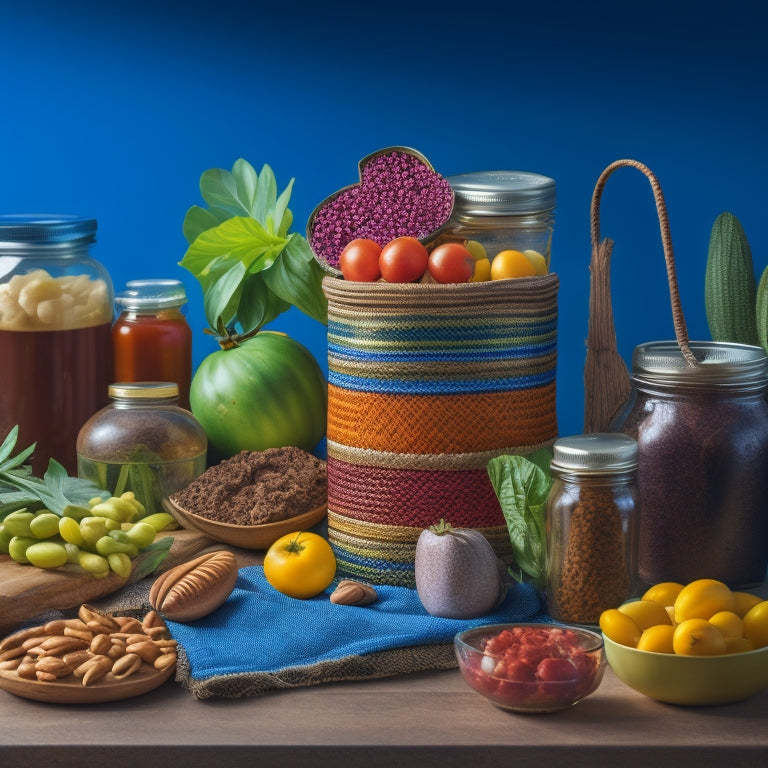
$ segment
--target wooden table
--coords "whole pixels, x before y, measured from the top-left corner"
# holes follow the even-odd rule
[[[499,710],[468,688],[457,671],[427,673],[364,683],[345,683],[277,692],[247,699],[198,701],[172,681],[155,691],[128,701],[92,706],[68,706],[34,703],[0,692],[0,765],[8,768],[83,766],[190,768],[269,768],[273,766],[362,766],[366,768],[449,767],[604,766],[627,768],[656,765],[732,768],[757,768],[768,763],[768,690],[747,702],[722,707],[684,708],[654,702],[629,689],[608,670],[600,689],[574,707],[556,714],[520,716]]]

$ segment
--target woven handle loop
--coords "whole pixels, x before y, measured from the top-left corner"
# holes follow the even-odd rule
[[[656,205],[666,265],[674,327],[677,342],[685,359],[690,366],[696,366],[698,362],[690,348],[687,327],[681,306],[668,217],[664,196],[658,180],[653,172],[641,162],[630,159],[620,159],[607,166],[598,179],[593,194],[591,206],[591,239],[593,251],[600,245],[600,227],[599,210],[601,197],[608,177],[619,167],[631,167],[640,171],[649,179]]]

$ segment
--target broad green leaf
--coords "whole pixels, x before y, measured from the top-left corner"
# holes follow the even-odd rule
[[[174,540],[172,536],[162,536],[140,552],[133,562],[133,569],[128,582],[129,584],[133,584],[154,573],[161,563],[167,556],[170,550]]]
[[[232,176],[235,182],[238,198],[244,206],[248,215],[258,219],[259,217],[255,215],[259,184],[259,179],[254,168],[248,162],[243,159],[238,159],[234,164],[232,170]]]
[[[272,212],[273,224],[277,235],[281,237],[287,237],[293,218],[292,212],[287,208],[292,191],[294,181],[292,178],[288,185],[276,202]]]
[[[211,208],[220,208],[234,216],[250,216],[251,206],[249,199],[241,199],[241,193],[238,188],[237,181],[231,172],[219,168],[206,170],[202,175],[200,181],[200,189],[202,197]],[[244,191],[247,196],[247,190]]]
[[[243,333],[249,333],[271,322],[290,307],[291,303],[283,300],[268,288],[265,281],[266,272],[250,275],[246,280],[243,288],[237,313],[238,319]]]
[[[255,199],[252,208],[250,212],[254,219],[263,223],[266,228],[271,232],[275,232],[274,224],[270,225],[268,220],[274,210],[277,194],[277,188],[275,176],[270,166],[264,164],[258,178],[258,194]]]
[[[322,291],[323,270],[316,261],[306,239],[291,235],[287,245],[274,265],[264,273],[265,282],[272,291],[310,317],[324,324],[327,324],[327,303]]]
[[[190,244],[203,232],[215,227],[225,219],[220,219],[209,210],[198,206],[192,206],[187,213],[183,225],[183,233],[185,237]]]
[[[204,294],[204,306],[205,314],[210,326],[215,329],[219,327],[220,323],[227,325],[234,320],[240,299],[241,284],[245,274],[245,265],[241,262],[233,261],[230,268],[208,286]]]
[[[18,435],[19,429],[18,424],[11,428],[11,429],[0,447],[0,462],[5,461],[11,454],[18,439]]]

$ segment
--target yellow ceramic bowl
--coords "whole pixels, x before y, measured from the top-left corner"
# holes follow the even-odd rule
[[[615,674],[625,683],[642,694],[663,702],[680,705],[696,706],[728,704],[749,698],[768,687],[768,647],[749,652],[728,654],[717,656],[687,656],[644,651],[619,644],[603,635],[606,657]]]

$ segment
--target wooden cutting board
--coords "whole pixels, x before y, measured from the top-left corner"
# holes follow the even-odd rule
[[[7,555],[0,555],[0,637],[10,633],[20,624],[48,610],[66,610],[111,594],[132,582],[113,573],[103,578],[95,578],[78,570],[47,570],[16,563]],[[161,573],[179,564],[190,560],[208,550],[228,549],[237,553],[239,565],[251,564],[257,560],[257,556],[233,549],[202,534],[189,530],[178,530],[161,533],[157,536],[173,536],[172,548],[156,572]]]

